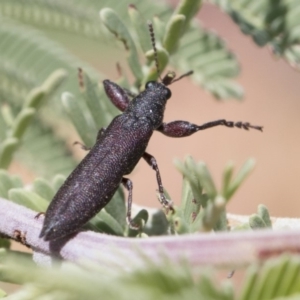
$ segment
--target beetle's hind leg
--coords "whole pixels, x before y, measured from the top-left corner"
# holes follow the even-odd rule
[[[153,156],[146,152],[144,152],[143,157],[147,163],[151,166],[154,171],[155,169],[157,179],[159,196],[159,200],[162,205],[168,209],[174,210],[173,209],[173,204],[171,200],[168,200],[165,196],[161,178],[158,166],[156,160]]]
[[[136,230],[140,229],[139,228],[139,226],[133,222],[131,215],[132,205],[132,195],[133,185],[131,180],[127,178],[123,177],[122,179],[122,183],[126,189],[127,189],[129,194],[128,193],[128,198],[127,203],[128,201],[127,208],[127,222],[130,228]]]

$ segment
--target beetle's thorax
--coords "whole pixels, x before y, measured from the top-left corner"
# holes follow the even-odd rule
[[[154,130],[161,125],[167,100],[171,97],[171,93],[169,89],[163,84],[158,82],[151,81],[146,84],[146,89],[131,101],[125,113],[132,114],[135,118],[144,119],[149,121],[153,127]]]

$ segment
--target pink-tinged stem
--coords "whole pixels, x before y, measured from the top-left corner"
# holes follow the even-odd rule
[[[263,261],[271,256],[275,256],[287,251],[295,253],[300,253],[300,230],[275,231],[271,230],[244,231],[236,232],[186,235],[143,238],[125,238],[96,233],[89,231],[79,233],[71,239],[62,241],[46,242],[38,237],[42,227],[43,215],[36,219],[37,212],[31,210],[4,199],[0,199],[0,233],[15,239],[17,232],[25,234],[26,242],[36,253],[34,257],[43,257],[42,253],[48,255],[59,254],[63,259],[79,263],[83,260],[88,260],[110,266],[115,264],[125,267],[133,267],[133,262],[138,265],[144,263],[143,255],[158,263],[167,258],[175,263],[185,259],[193,266],[212,265],[233,268],[246,265],[258,260]]]

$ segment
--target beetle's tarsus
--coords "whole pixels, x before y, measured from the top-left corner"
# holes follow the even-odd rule
[[[40,219],[38,218],[42,215],[45,216],[45,212],[39,212],[39,213],[35,215],[34,219]]]
[[[86,151],[90,151],[91,149],[91,147],[88,147],[81,143],[82,142],[76,141],[72,144],[75,146],[76,145],[80,145],[81,149],[85,150]]]

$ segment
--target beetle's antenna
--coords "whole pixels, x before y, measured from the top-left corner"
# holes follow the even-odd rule
[[[178,81],[183,78],[192,74],[193,74],[193,73],[192,69],[191,71],[187,71],[189,72],[183,74],[177,78],[176,79],[176,75],[175,72],[169,71],[162,80],[162,83],[166,86],[167,86],[177,81]]]
[[[150,34],[151,42],[153,48],[154,54],[155,65],[156,67],[158,76],[162,82],[161,76],[160,78],[160,71],[159,67],[158,58],[157,49],[155,43],[155,36],[152,22],[150,21],[148,21],[148,26]]]
[[[190,71],[182,75],[177,78],[175,73],[171,71],[167,73],[165,77],[162,79],[160,75],[160,71],[159,67],[158,56],[157,50],[155,42],[155,36],[152,22],[150,21],[148,21],[148,26],[150,34],[151,42],[153,48],[154,54],[155,65],[156,67],[158,76],[162,83],[167,86],[183,78],[192,74],[193,74],[193,71]]]
[[[173,83],[180,80],[185,77],[192,75],[194,72],[195,71],[192,70],[188,71],[189,72],[183,74],[177,78],[172,81],[171,83]]]

